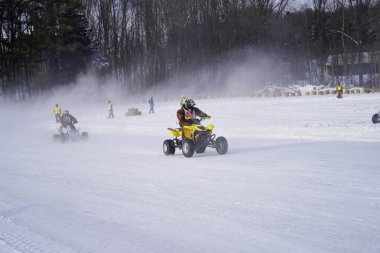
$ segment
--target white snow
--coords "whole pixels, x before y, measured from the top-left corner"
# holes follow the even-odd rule
[[[114,103],[115,119],[107,120],[105,101],[95,106],[70,107],[70,112],[78,118],[81,130],[89,132],[90,139],[86,142],[59,144],[51,141],[57,125],[52,114],[53,105],[2,106],[0,110],[0,252],[248,252],[380,252],[380,124],[372,125],[371,116],[380,110],[380,94],[351,94],[338,101],[333,95],[300,97],[262,98],[241,98],[197,100],[197,106],[212,116],[210,123],[216,126],[215,133],[226,137],[229,143],[229,150],[226,155],[218,155],[215,150],[207,149],[205,153],[186,159],[178,149],[174,156],[163,156],[162,142],[171,137],[166,127],[177,127],[176,112],[180,101],[156,102],[156,114],[148,114],[148,104],[128,104]],[[132,106],[140,109],[144,115],[128,118],[123,114]]]

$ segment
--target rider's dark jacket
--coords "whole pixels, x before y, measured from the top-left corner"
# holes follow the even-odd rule
[[[74,124],[78,123],[77,119],[70,114],[65,114],[61,116],[61,121],[62,127],[65,127],[65,129],[68,125],[73,126],[73,124]]]
[[[194,118],[195,116],[204,117],[209,117],[209,116],[198,108],[196,107],[193,108],[193,110],[189,110],[185,108],[182,106],[177,112],[177,119],[178,117],[180,127],[187,126],[192,124],[192,119],[186,119],[185,116],[188,116]]]

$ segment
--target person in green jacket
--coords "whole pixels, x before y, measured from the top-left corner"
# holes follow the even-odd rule
[[[343,90],[342,84],[338,83],[336,87],[337,94],[337,98],[342,98]]]
[[[109,114],[108,113],[108,118],[114,118],[113,109],[113,105],[111,101],[109,99],[107,106]]]
[[[55,116],[56,122],[60,122],[61,114],[61,110],[59,106],[57,105],[59,104],[56,104],[53,111]]]
[[[185,104],[186,98],[187,97],[183,96],[181,98],[180,106],[183,106]]]

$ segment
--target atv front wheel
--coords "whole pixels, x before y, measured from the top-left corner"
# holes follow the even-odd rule
[[[183,141],[182,150],[184,156],[189,158],[193,156],[195,149],[194,142],[188,139],[184,139]]]
[[[380,123],[380,121],[379,114],[374,114],[372,118],[372,120],[373,124]]]
[[[163,150],[164,154],[168,156],[169,155],[174,155],[175,153],[175,148],[174,141],[172,140],[165,140],[163,144]]]
[[[215,141],[215,147],[218,153],[220,154],[224,154],[226,153],[228,149],[228,145],[227,141],[225,137],[219,136],[221,137],[218,137]]]
[[[53,137],[53,141],[56,142],[64,142],[64,137],[58,134],[54,134]]]
[[[83,132],[82,134],[81,132],[81,138],[83,141],[87,141],[88,139],[88,133],[87,132]]]

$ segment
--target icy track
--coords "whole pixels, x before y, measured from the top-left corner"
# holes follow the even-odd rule
[[[238,252],[380,252],[380,124],[373,125],[370,117],[380,109],[380,94],[354,94],[339,100],[332,96],[277,98],[243,98],[196,100],[197,105],[213,117],[209,122],[216,125],[215,133],[226,137],[229,142],[229,152],[222,156],[210,149],[189,159],[177,150],[175,156],[165,157],[162,152],[162,142],[171,137],[165,128],[177,126],[175,114],[180,101],[156,103],[156,114],[148,114],[148,104],[114,104],[116,119],[106,120],[106,107],[104,103],[94,106],[60,104],[78,118],[81,129],[89,132],[89,142],[58,144],[51,141],[57,127],[52,114],[53,104],[10,107],[3,106],[0,110],[0,252],[163,252],[205,252],[209,253]],[[136,117],[124,117],[124,112],[131,106],[140,108],[144,115]]]

